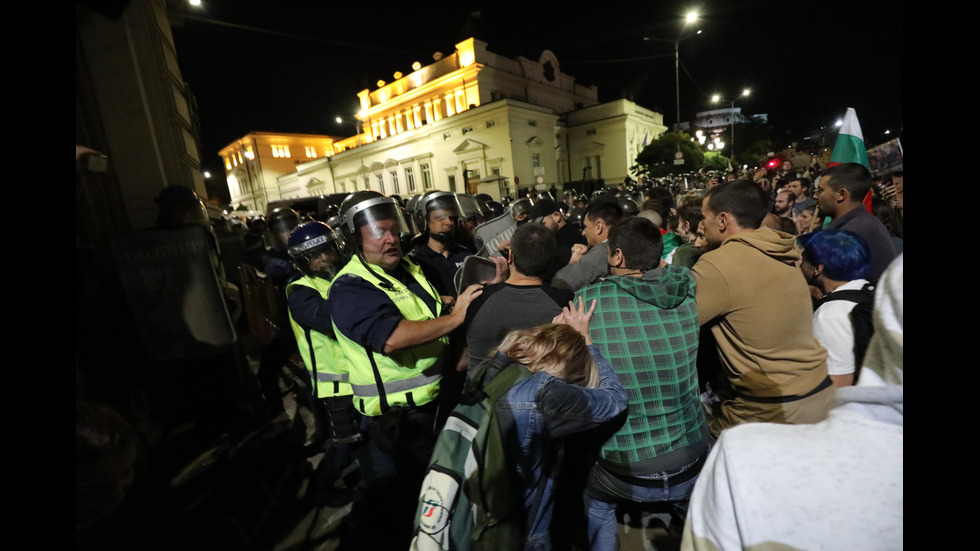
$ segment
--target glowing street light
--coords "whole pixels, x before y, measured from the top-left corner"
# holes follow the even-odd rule
[[[735,116],[734,107],[737,100],[743,97],[746,97],[750,95],[750,90],[746,88],[742,92],[740,96],[730,100],[723,98],[720,95],[716,94],[711,98],[712,103],[725,102],[730,102],[731,137],[730,141],[732,148],[732,153],[731,158],[734,164],[735,158],[734,135]]]
[[[363,145],[361,135],[361,128],[357,122],[348,120],[338,116],[334,120],[339,124],[348,123],[353,125],[355,129],[358,140],[358,145]]]
[[[702,33],[700,29],[691,35],[683,36],[684,31],[687,26],[697,21],[699,16],[698,12],[694,11],[690,11],[685,16],[680,33],[677,38],[673,40],[660,38],[648,37],[644,37],[644,40],[651,41],[674,42],[675,72],[675,83],[676,113],[675,130],[679,130],[680,120],[680,102],[679,79],[679,45],[682,40],[698,35]]]

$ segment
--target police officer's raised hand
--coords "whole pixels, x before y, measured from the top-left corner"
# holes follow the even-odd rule
[[[472,284],[465,289],[458,295],[451,315],[458,316],[462,319],[465,318],[466,311],[471,301],[482,294],[483,290],[483,285],[479,284]]]

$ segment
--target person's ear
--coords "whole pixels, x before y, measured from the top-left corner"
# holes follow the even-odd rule
[[[718,228],[721,233],[724,233],[730,223],[729,214],[725,212],[723,212],[718,215],[717,220]]]
[[[513,253],[511,249],[508,249],[507,262],[511,266],[514,262],[514,258]]]
[[[610,266],[618,268],[622,267],[624,260],[624,256],[620,248],[617,248],[609,254],[608,262]]]

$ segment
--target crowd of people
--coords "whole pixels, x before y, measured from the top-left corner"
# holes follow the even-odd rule
[[[440,429],[469,376],[486,362],[522,363],[535,375],[510,390],[497,406],[508,412],[513,472],[505,483],[519,486],[525,549],[618,549],[617,508],[633,503],[665,503],[684,529],[684,549],[736,549],[772,541],[803,549],[825,546],[885,548],[902,534],[901,394],[902,374],[902,173],[876,180],[861,164],[796,169],[787,161],[772,175],[762,169],[751,176],[710,174],[692,184],[643,179],[587,194],[577,190],[523,191],[516,200],[436,191],[404,200],[372,191],[355,191],[327,215],[312,219],[287,209],[248,224],[258,238],[250,261],[279,280],[291,331],[271,346],[258,374],[271,412],[282,410],[272,373],[287,354],[297,350],[307,368],[328,444],[319,474],[327,500],[340,492],[353,503],[341,530],[341,549],[407,549],[420,489]],[[874,305],[874,336],[856,333],[851,318],[858,301],[829,299],[833,294],[866,291]],[[492,278],[462,287],[459,273],[470,256],[489,256],[496,270]],[[512,222],[496,256],[487,254],[486,222],[503,219]],[[360,476],[349,488],[340,474],[356,460]],[[879,405],[892,413],[860,417]]]

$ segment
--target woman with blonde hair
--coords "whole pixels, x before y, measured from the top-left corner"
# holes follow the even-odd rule
[[[610,365],[589,338],[589,324],[596,305],[594,300],[587,312],[581,298],[577,306],[571,302],[551,323],[525,330],[512,331],[503,340],[487,368],[489,374],[515,363],[526,366],[532,375],[514,385],[496,404],[496,411],[512,469],[512,485],[520,490],[526,515],[524,549],[551,549],[549,528],[554,510],[556,480],[562,460],[564,436],[589,430],[615,420],[622,422],[627,405],[627,395]]]

